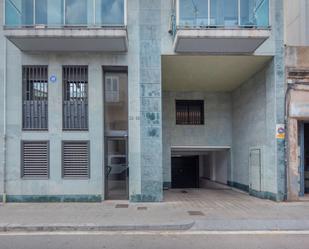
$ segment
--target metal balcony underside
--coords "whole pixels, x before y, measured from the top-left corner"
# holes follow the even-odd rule
[[[22,51],[37,52],[115,52],[127,52],[127,32],[126,28],[97,28],[99,29],[76,28],[72,29],[68,28],[50,29],[42,28],[44,29],[34,28],[23,28],[19,29],[5,29],[4,32],[5,36]]]
[[[266,40],[270,37],[271,33],[269,29],[200,29],[178,29],[175,38],[174,47],[175,53],[203,53],[224,54],[228,53],[233,54],[250,54],[254,53],[257,48]]]

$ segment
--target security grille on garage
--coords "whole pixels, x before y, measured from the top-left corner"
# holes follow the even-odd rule
[[[22,100],[23,104],[22,113],[23,111],[22,125],[23,129],[48,129],[48,70],[47,66],[24,66],[22,74],[23,79],[22,80],[23,88],[22,86],[23,96]]]
[[[22,144],[22,165],[21,174],[22,178],[48,178],[49,174],[49,143],[46,141],[23,141]]]
[[[63,101],[63,129],[70,130],[88,130],[88,66],[63,66],[63,84],[64,88]]]
[[[179,125],[203,125],[204,123],[204,101],[202,100],[176,100],[176,124]]]
[[[87,141],[75,141],[73,142],[63,142],[63,177],[66,178],[89,178],[90,174],[89,173],[89,142]]]

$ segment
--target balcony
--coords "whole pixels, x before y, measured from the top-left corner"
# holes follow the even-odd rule
[[[127,52],[126,10],[126,0],[5,0],[5,18],[4,33],[7,38],[19,48],[23,51],[56,51],[63,52],[80,51],[91,52],[95,51],[112,52]]]
[[[174,48],[177,53],[236,53],[252,54],[264,41],[270,37],[269,10],[269,0],[176,0],[176,14],[173,20],[173,33],[175,37],[175,41]]]

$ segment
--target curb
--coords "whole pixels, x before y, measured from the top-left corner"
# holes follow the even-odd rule
[[[279,219],[281,220],[271,219],[240,219],[238,220],[202,220],[196,221],[194,225],[190,230],[197,231],[225,231],[223,232],[232,231],[309,231],[309,220],[303,219],[305,220],[299,220],[291,219],[287,220]]]
[[[95,232],[110,231],[185,231],[190,229],[194,226],[195,222],[188,222],[190,223],[172,224],[145,225],[108,225],[86,224],[79,225],[75,224],[60,224],[46,225],[42,224],[38,225],[26,225],[18,224],[0,225],[0,232],[84,232],[91,231]]]

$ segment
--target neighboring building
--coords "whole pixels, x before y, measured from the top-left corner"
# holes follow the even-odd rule
[[[287,177],[288,181],[287,190],[287,199],[292,201],[300,198],[309,193],[309,2],[306,0],[291,1],[285,0],[285,22],[286,66],[286,76],[287,88],[286,101],[287,133],[288,135],[286,144],[287,160]]]
[[[285,141],[281,134],[276,134],[277,127],[283,127],[285,122],[285,86],[283,1],[261,0],[12,0],[2,0],[0,7],[3,22],[0,29],[0,128],[1,136],[0,193],[8,201],[99,201],[107,199],[129,199],[134,202],[145,201],[163,201],[163,188],[181,188],[208,187],[218,183],[232,186],[246,191],[255,196],[280,201],[286,198]]]

